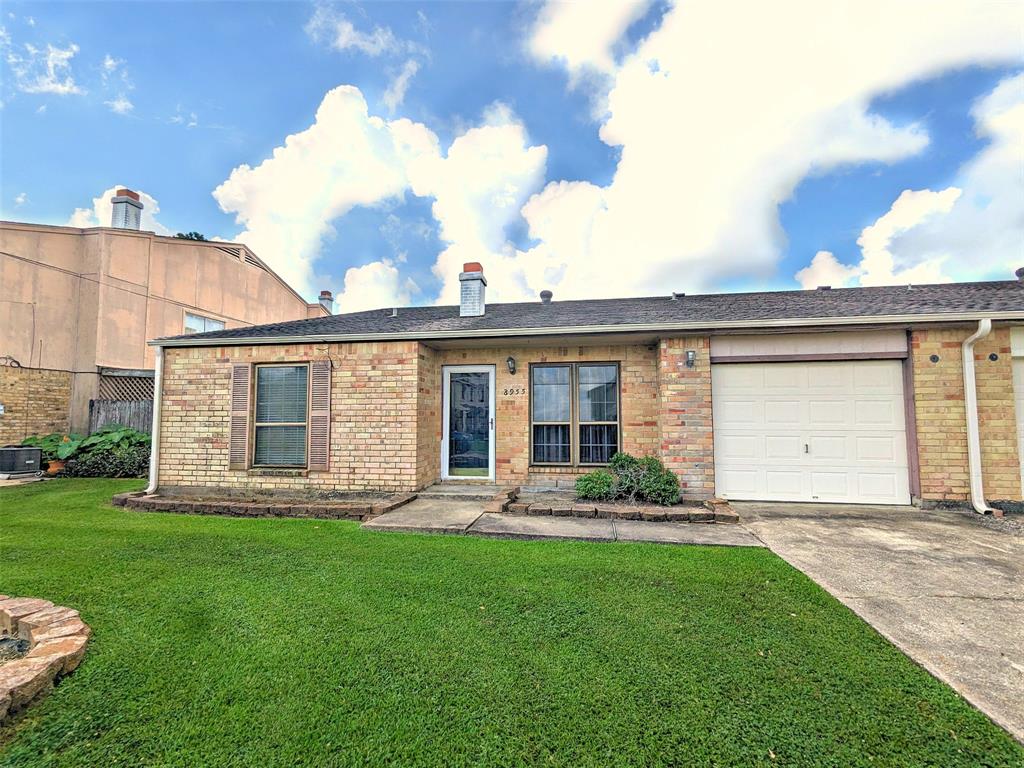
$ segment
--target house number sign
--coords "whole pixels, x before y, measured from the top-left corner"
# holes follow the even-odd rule
[[[502,393],[506,396],[512,396],[525,395],[527,391],[525,387],[513,387],[509,388],[505,388]]]

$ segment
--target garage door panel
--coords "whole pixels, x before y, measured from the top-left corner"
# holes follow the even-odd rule
[[[910,502],[907,445],[905,430],[901,363],[895,360],[806,363],[722,364],[712,365],[712,405],[715,437],[716,493],[724,498],[905,504]]]

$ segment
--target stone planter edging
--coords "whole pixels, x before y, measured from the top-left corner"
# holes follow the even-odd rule
[[[36,598],[15,598],[0,594],[0,636],[17,638],[28,642],[29,649],[25,656],[0,664],[0,724],[5,723],[37,700],[45,696],[59,679],[76,669],[85,653],[91,630],[80,618],[78,611]]]
[[[396,494],[386,499],[368,500],[306,502],[268,499],[251,501],[231,500],[206,500],[177,497],[162,497],[158,495],[145,495],[141,492],[117,494],[112,499],[112,505],[138,510],[241,517],[279,517],[325,519],[344,519],[365,522],[405,505],[417,498],[415,493]]]
[[[734,524],[739,522],[739,516],[726,501],[717,498],[706,501],[702,506],[684,506],[666,507],[646,505],[628,506],[603,504],[579,501],[529,502],[519,501],[519,487],[501,489],[485,506],[484,512],[525,516],[551,516],[630,520],[657,522],[718,523]]]

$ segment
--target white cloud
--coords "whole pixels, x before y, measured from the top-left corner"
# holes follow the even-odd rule
[[[922,126],[893,124],[868,109],[875,96],[956,67],[1007,63],[1022,60],[1019,32],[1024,12],[1019,4],[989,4],[982,13],[968,0],[954,0],[929,6],[873,0],[839,5],[810,1],[744,4],[741,19],[732,4],[693,0],[670,7],[654,30],[617,66],[611,66],[608,40],[624,25],[621,7],[599,5],[593,12],[606,15],[599,27],[612,30],[583,45],[571,24],[544,24],[546,17],[575,11],[545,6],[530,46],[574,71],[606,69],[610,80],[600,138],[622,152],[612,183],[602,188],[584,182],[551,184],[523,209],[537,245],[517,255],[517,269],[530,297],[545,286],[566,297],[708,290],[726,277],[771,275],[786,241],[777,212],[803,178],[850,164],[894,162],[924,150],[929,140]]]
[[[101,67],[105,76],[112,74],[122,65],[124,64],[124,60],[118,59],[112,56],[108,52],[104,57]]]
[[[110,108],[110,110],[117,114],[126,115],[133,111],[135,105],[123,94],[119,94],[116,98],[104,102],[104,104]]]
[[[952,279],[1007,279],[1024,261],[1024,217],[1021,213],[1024,185],[1021,169],[1024,164],[1024,73],[1005,79],[972,109],[978,135],[987,139],[990,143],[959,170],[953,185],[941,191],[905,190],[882,217],[863,230],[858,240],[862,257],[856,265],[842,265],[831,256],[831,267],[863,285],[947,282]],[[796,276],[805,287],[805,269]]]
[[[323,240],[333,234],[330,222],[358,205],[369,206],[400,197],[409,186],[408,166],[419,155],[437,155],[437,137],[422,125],[405,119],[390,121],[369,114],[363,94],[353,86],[340,86],[326,93],[311,127],[291,136],[258,166],[239,165],[213,194],[223,211],[236,214],[236,220],[245,227],[237,239],[251,246],[258,255],[301,292],[312,293],[313,263],[318,258]]]
[[[15,88],[25,93],[47,93],[57,95],[70,95],[86,93],[75,81],[71,67],[71,61],[80,48],[72,42],[65,48],[58,48],[48,43],[44,51],[30,44],[24,44],[24,54],[8,51],[6,61],[14,76]]]
[[[305,27],[306,34],[316,42],[326,44],[339,51],[356,50],[372,57],[384,54],[395,55],[406,53],[424,52],[421,46],[415,43],[399,39],[389,27],[375,26],[371,32],[360,31],[344,14],[339,12],[332,5],[318,4]]]
[[[169,118],[169,123],[176,125],[182,125],[189,129],[196,127],[199,125],[197,113],[193,112],[184,113],[179,104],[175,114]]]
[[[124,185],[116,185],[101,193],[98,197],[92,198],[92,208],[76,208],[67,222],[68,226],[85,228],[92,227],[110,227],[113,207],[111,201],[117,189],[124,188]],[[156,217],[160,210],[158,201],[147,193],[141,190],[135,190],[140,196],[140,201],[144,206],[142,213],[140,227],[144,231],[152,231],[162,235],[171,234],[170,230],[157,221]]]
[[[796,273],[795,278],[803,289],[814,289],[820,286],[845,287],[859,274],[858,268],[845,265],[838,261],[832,252],[821,250],[816,253],[809,265]]]
[[[45,114],[47,110],[47,105],[43,104],[36,108],[36,114],[41,114],[39,115]]]
[[[28,201],[28,196],[26,192],[22,192],[15,195],[14,202],[16,207],[20,207]]]
[[[36,21],[33,17],[29,16],[24,20],[26,20],[26,24],[31,27],[33,27],[36,25]]]
[[[397,107],[402,104],[412,79],[421,67],[415,59],[407,59],[402,68],[389,85],[384,94],[383,101],[390,113],[394,113]]]
[[[354,312],[372,309],[407,306],[420,289],[411,278],[402,278],[399,271],[390,260],[382,260],[359,267],[349,268],[345,273],[343,290],[337,298],[339,312]]]

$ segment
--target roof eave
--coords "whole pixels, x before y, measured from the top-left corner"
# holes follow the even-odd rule
[[[1024,312],[1006,311],[978,311],[972,312],[839,317],[791,318],[768,320],[716,321],[676,323],[647,323],[529,328],[359,333],[312,334],[250,337],[188,338],[183,339],[167,338],[151,340],[148,345],[163,347],[209,347],[280,344],[450,339],[500,337],[549,336],[647,332],[670,333],[704,332],[720,330],[779,328],[820,326],[844,326],[870,324],[895,324],[975,321],[982,318],[988,318],[994,321],[1024,321]]]

